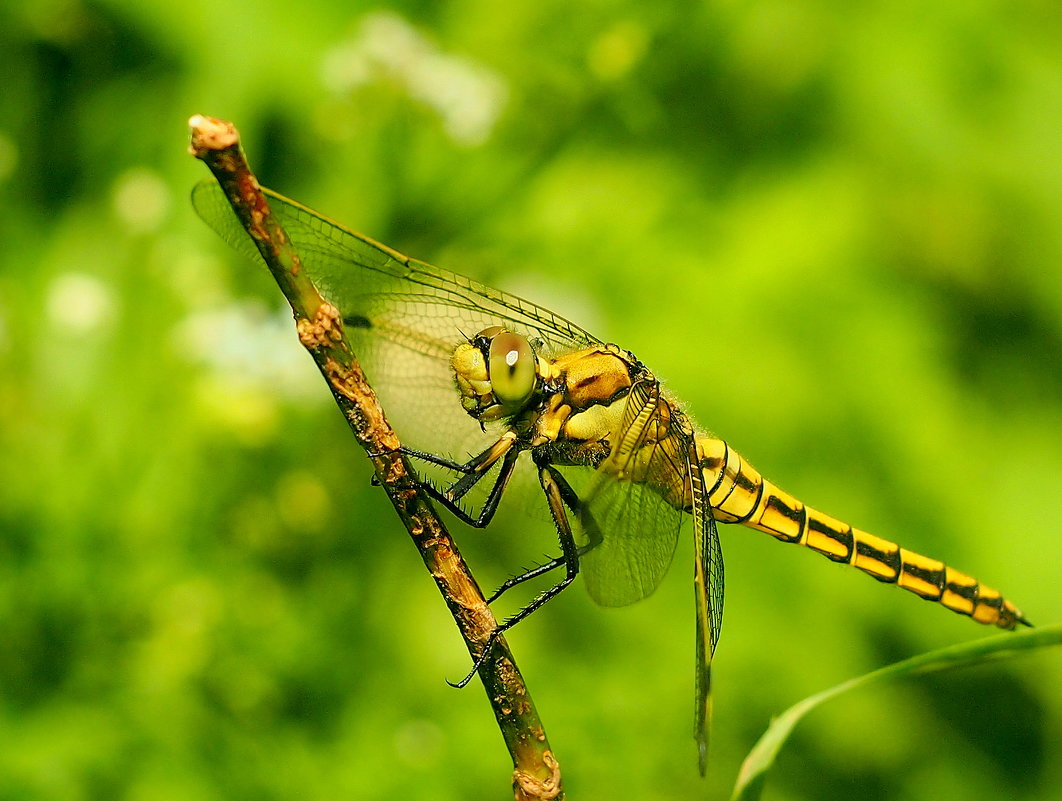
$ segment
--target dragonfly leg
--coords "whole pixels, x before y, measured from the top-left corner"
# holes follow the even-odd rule
[[[564,503],[580,520],[589,538],[588,544],[577,547],[577,553],[580,558],[601,542],[601,536],[596,524],[590,516],[581,500],[560,472],[554,470],[552,478],[556,483],[560,498]],[[567,564],[566,556],[562,555],[506,580],[488,599],[488,603],[492,603],[511,588]]]
[[[458,689],[466,686],[485,663],[497,640],[508,630],[540,608],[570,585],[578,575],[580,550],[575,541],[565,507],[565,492],[574,494],[561,475],[552,465],[544,464],[539,467],[540,482],[548,502],[561,545],[562,555],[555,566],[565,564],[566,574],[558,583],[542,592],[523,608],[496,626],[485,643],[471,670],[460,682],[450,684]],[[547,570],[539,570],[537,576]]]
[[[527,581],[550,572],[558,567],[566,564],[565,558],[561,556],[552,559],[547,562],[529,569],[515,576],[509,578],[501,584],[495,592],[487,598],[487,603],[492,604],[506,592],[516,586]]]
[[[478,514],[474,516],[460,506],[459,500],[480,480],[485,476],[486,472],[470,473],[465,478],[473,477],[475,479],[466,487],[460,487],[456,484],[447,490],[442,490],[427,481],[422,481],[421,486],[430,496],[442,504],[465,523],[477,528],[484,528],[489,524],[497,510],[500,500],[516,466],[519,450],[510,450],[505,456],[498,475],[485,500]]]
[[[500,475],[489,495],[488,502],[493,499],[493,506],[496,507],[498,498],[511,476],[520,449],[513,449],[517,436],[514,431],[507,431],[498,441],[467,463],[464,475],[445,492],[452,500],[457,501],[464,497],[487,473],[499,459],[504,459]]]
[[[472,470],[471,464],[475,459],[463,463],[441,456],[428,452],[403,446],[398,449],[401,454],[449,469],[455,472],[467,473]]]
[[[427,462],[462,474],[462,478],[457,481],[448,492],[455,498],[459,498],[468,492],[497,461],[509,453],[518,438],[516,431],[508,430],[498,440],[479,454],[462,463],[451,459],[427,452],[404,447],[400,449],[402,453]]]
[[[428,452],[402,446],[397,449],[369,452],[368,455],[373,458],[397,452],[405,456],[411,457],[458,472],[465,473],[469,472],[468,463],[462,463]],[[373,475],[370,480],[372,486],[380,486],[380,481],[377,476]]]
[[[517,434],[513,431],[508,431],[492,445],[465,463],[460,463],[431,453],[402,448],[403,453],[463,474],[455,483],[445,490],[439,488],[429,481],[423,479],[420,484],[430,496],[442,504],[464,522],[480,529],[489,524],[497,510],[500,499],[513,473],[521,449],[512,447],[517,443]],[[460,506],[460,500],[483,479],[500,458],[502,463],[499,473],[478,514],[473,515]]]

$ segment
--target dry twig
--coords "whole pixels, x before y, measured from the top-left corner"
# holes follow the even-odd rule
[[[391,428],[346,339],[339,310],[323,298],[307,276],[285,232],[274,217],[240,147],[238,133],[231,123],[197,115],[191,119],[191,153],[204,162],[211,170],[293,309],[299,338],[320,369],[357,440],[368,451],[378,478],[441,592],[473,659],[477,658],[497,623],[471,573],[417,482],[405,457],[398,452],[399,440]],[[479,673],[514,765],[513,786],[516,799],[558,799],[562,797],[560,770],[523,679],[503,638],[498,638]]]

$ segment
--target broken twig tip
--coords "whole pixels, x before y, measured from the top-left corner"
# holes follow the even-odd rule
[[[204,152],[222,150],[237,145],[239,141],[239,133],[231,123],[202,115],[195,115],[190,118],[188,123],[191,130],[191,139],[190,152],[197,157],[201,157]]]

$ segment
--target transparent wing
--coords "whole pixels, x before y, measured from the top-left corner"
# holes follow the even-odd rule
[[[409,258],[266,188],[271,208],[287,232],[307,272],[323,295],[341,311],[352,346],[405,444],[436,453],[456,453],[459,449],[478,450],[491,439],[461,408],[448,360],[457,344],[491,325],[501,325],[532,340],[547,358],[599,341],[588,333],[544,308],[464,277]],[[208,179],[195,186],[191,199],[199,216],[235,249],[262,264],[261,257],[215,181]]]
[[[723,560],[716,525],[703,483],[703,477],[698,467],[690,463],[690,481],[694,527],[695,573],[694,577],[696,621],[695,656],[695,707],[694,736],[698,746],[699,767],[702,776],[706,774],[711,706],[711,663],[721,630],[724,590]]]
[[[635,602],[651,594],[659,584],[671,563],[683,517],[680,499],[688,487],[690,439],[673,429],[670,436],[657,439],[661,430],[669,429],[670,406],[660,398],[658,383],[653,381],[636,384],[629,393],[623,421],[613,436],[612,453],[595,472],[588,493],[583,523],[589,530],[585,534],[592,542],[595,528],[601,541],[586,553],[580,562],[586,585],[594,601],[605,606],[620,606]]]

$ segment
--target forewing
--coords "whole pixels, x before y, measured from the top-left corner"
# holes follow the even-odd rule
[[[597,533],[601,540],[586,552],[580,563],[587,588],[594,601],[605,606],[620,606],[635,602],[651,594],[659,584],[671,563],[683,517],[681,510],[668,500],[686,484],[688,471],[688,442],[678,435],[653,442],[652,436],[663,410],[657,382],[637,383],[629,392],[623,422],[612,436],[613,448],[610,455],[595,472],[588,494],[582,521],[585,535],[592,541]]]
[[[342,312],[348,338],[395,427],[407,445],[437,453],[455,453],[462,447],[474,450],[490,440],[460,406],[449,359],[456,345],[491,325],[501,325],[532,340],[545,356],[554,356],[598,341],[587,332],[537,305],[450,272],[407,257],[266,188],[271,209],[289,235],[307,273],[324,296]],[[218,184],[207,179],[193,189],[193,204],[199,216],[237,250],[262,263],[256,247],[236,217]]]

